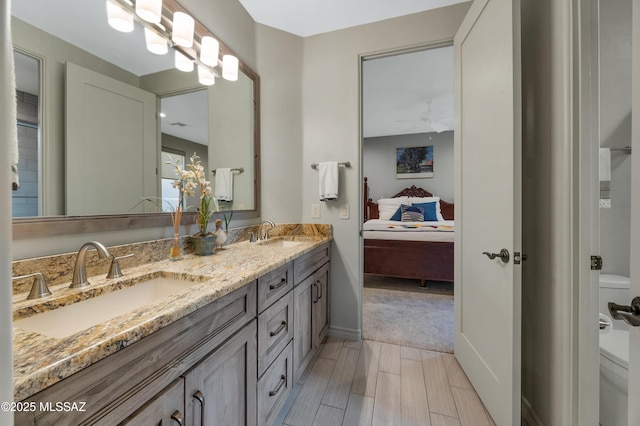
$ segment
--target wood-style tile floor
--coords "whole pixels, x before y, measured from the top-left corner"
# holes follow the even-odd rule
[[[434,352],[368,340],[355,342],[341,340],[329,337],[325,342],[316,361],[293,389],[287,404],[276,421],[275,425],[298,426],[325,425],[336,426],[378,425],[389,426],[393,425],[474,426],[495,426],[453,354]]]

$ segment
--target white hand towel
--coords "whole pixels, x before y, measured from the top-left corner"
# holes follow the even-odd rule
[[[609,148],[599,148],[599,181],[611,181],[611,156]]]
[[[339,182],[338,167],[338,161],[333,161],[331,162],[320,162],[318,167],[319,171],[319,195],[321,201],[334,200],[338,199],[338,186]]]
[[[225,201],[229,202],[233,200],[233,174],[230,168],[217,168],[215,175],[215,187],[214,196],[220,201]]]

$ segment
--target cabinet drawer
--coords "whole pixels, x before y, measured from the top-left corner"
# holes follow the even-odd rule
[[[330,260],[330,243],[327,243],[322,246],[294,260],[294,267],[295,285],[297,285],[304,279],[324,264]]]
[[[179,378],[159,394],[119,425],[124,426],[135,426],[139,425],[143,426],[148,425],[177,424],[184,419],[184,382],[182,378]]]
[[[293,359],[292,343],[290,342],[283,351],[282,351],[264,375],[258,382],[258,426],[272,425],[286,401],[293,386],[292,367],[292,357]]]
[[[263,276],[258,279],[258,312],[262,312],[286,293],[293,288],[293,265],[291,262]]]
[[[258,373],[260,377],[293,337],[293,292],[290,292],[258,316]]]

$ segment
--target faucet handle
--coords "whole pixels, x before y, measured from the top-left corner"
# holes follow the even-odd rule
[[[256,242],[256,240],[255,233],[253,231],[249,231],[249,242]]]
[[[121,271],[118,260],[121,259],[130,257],[134,255],[133,253],[129,253],[131,254],[116,257],[114,256],[111,263],[109,271],[106,277],[107,279],[118,278],[123,276],[122,272]]]
[[[52,295],[52,294],[47,285],[44,277],[42,273],[38,272],[30,274],[14,277],[11,280],[15,280],[32,277],[34,278],[31,290],[26,299],[33,299],[44,298]]]

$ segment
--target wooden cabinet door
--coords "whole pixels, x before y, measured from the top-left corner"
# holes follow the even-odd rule
[[[184,425],[184,380],[180,377],[158,395],[151,400],[119,425],[134,426],[138,425],[145,426],[163,426],[167,425],[176,426],[180,426]]]
[[[207,356],[185,375],[186,411],[186,425],[201,426],[218,424],[228,426],[255,426],[257,421],[257,403],[256,399],[257,373],[257,335],[256,320],[253,320],[224,344]]]
[[[294,288],[294,383],[298,381],[305,368],[313,358],[315,350],[315,325],[313,319],[313,307],[317,294],[317,287],[315,273],[304,280]]]
[[[330,299],[329,272],[329,264],[327,263],[318,270],[314,275],[318,293],[316,297],[316,301],[313,305],[313,316],[315,324],[315,330],[314,334],[315,346],[317,349],[326,335],[329,328]]]

